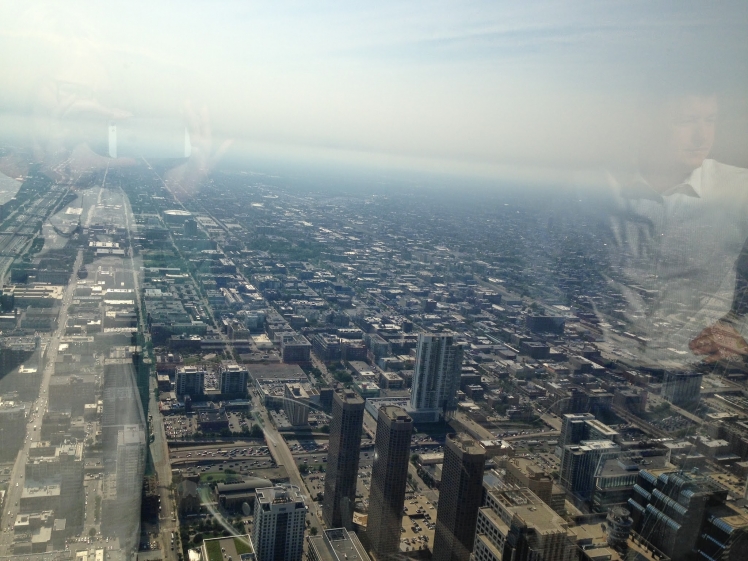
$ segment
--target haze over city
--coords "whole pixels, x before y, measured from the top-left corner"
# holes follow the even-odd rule
[[[183,119],[185,100],[191,100],[198,112],[205,105],[215,137],[237,139],[234,153],[244,156],[368,163],[380,167],[439,169],[498,177],[554,179],[564,173],[626,156],[632,148],[631,125],[642,92],[653,75],[677,67],[696,80],[705,69],[719,71],[726,100],[745,91],[746,73],[734,63],[746,59],[744,2],[683,6],[676,4],[584,2],[572,5],[539,1],[523,6],[506,3],[382,3],[375,8],[363,3],[277,4],[223,2],[206,9],[200,4],[71,3],[63,7],[54,3],[6,4],[0,30],[2,57],[4,119],[32,110],[41,83],[48,78],[90,86],[102,104],[139,116]],[[732,159],[745,157],[733,144],[744,139],[746,112],[742,105],[724,104],[734,114],[723,149]]]

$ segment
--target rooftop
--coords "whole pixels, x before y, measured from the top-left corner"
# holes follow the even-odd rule
[[[405,411],[405,410],[400,407],[395,406],[391,405],[385,405],[379,410],[391,420],[395,421],[404,422],[412,422],[412,420]]]
[[[486,451],[480,442],[462,433],[458,433],[447,437],[451,443],[464,453],[470,455],[485,455]]]
[[[238,535],[221,538],[207,539],[203,542],[204,561],[254,561],[255,557],[253,546],[249,535]]]
[[[556,513],[529,489],[507,484],[493,487],[492,493],[506,511],[510,512],[526,526],[533,527],[538,535],[565,532],[568,525],[562,517]]]
[[[303,496],[297,486],[289,485],[277,485],[272,487],[261,488],[256,490],[257,496],[257,500],[261,503],[270,504],[274,504],[294,502],[300,502],[303,504],[304,500]]]
[[[323,535],[308,538],[310,547],[314,547],[319,561],[369,561],[369,558],[358,538],[354,533],[349,533],[345,528],[337,528],[324,531]]]

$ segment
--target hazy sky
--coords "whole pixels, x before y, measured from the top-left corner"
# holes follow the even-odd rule
[[[0,2],[0,104],[5,115],[34,108],[35,91],[47,79],[91,85],[99,101],[141,115],[165,115],[178,120],[185,98],[207,107],[215,135],[240,139],[249,149],[308,157],[374,158],[384,162],[447,167],[521,176],[529,168],[552,177],[558,168],[581,167],[626,150],[626,131],[643,82],[656,69],[680,64],[698,74],[705,68],[720,68],[733,80],[729,87],[745,96],[748,50],[748,2],[631,1],[547,2],[198,2],[183,0],[176,2]],[[734,119],[745,118],[738,103]]]

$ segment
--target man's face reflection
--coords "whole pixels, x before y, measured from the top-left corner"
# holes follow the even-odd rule
[[[716,96],[687,95],[670,101],[666,104],[667,134],[664,147],[665,151],[665,161],[670,163],[672,167],[687,173],[701,166],[703,162],[708,156],[714,142],[718,105]]]

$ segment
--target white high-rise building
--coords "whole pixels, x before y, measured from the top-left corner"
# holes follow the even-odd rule
[[[230,395],[234,394],[243,396],[247,394],[247,387],[249,376],[248,370],[235,363],[231,363],[220,366],[220,392],[225,395]]]
[[[258,561],[301,561],[303,550],[306,510],[305,502],[299,488],[292,485],[285,484],[256,490],[252,539]]]
[[[175,388],[177,396],[186,396],[184,395],[196,396],[204,394],[204,385],[205,371],[193,366],[185,366],[177,370],[175,384]]]
[[[419,334],[417,352],[409,412],[415,421],[428,422],[438,422],[439,417],[457,408],[457,393],[459,389],[463,356],[463,346],[455,341],[454,334]]]

